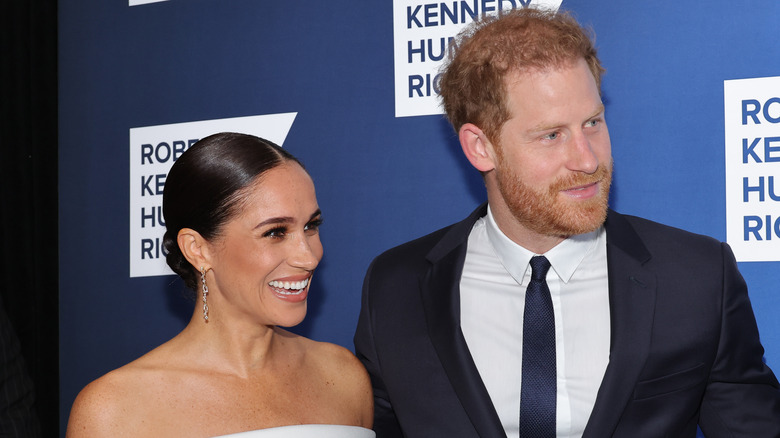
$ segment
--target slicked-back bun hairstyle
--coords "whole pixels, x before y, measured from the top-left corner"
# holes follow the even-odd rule
[[[199,277],[198,268],[191,265],[184,256],[177,243],[177,235],[182,228],[191,228],[209,241],[219,236],[223,224],[240,211],[244,189],[268,171],[287,162],[301,163],[291,154],[272,142],[251,135],[235,133],[219,133],[201,139],[179,157],[172,167],[166,179],[163,197],[163,213],[166,227],[164,246],[167,252],[166,262],[184,281],[187,287],[197,291]]]

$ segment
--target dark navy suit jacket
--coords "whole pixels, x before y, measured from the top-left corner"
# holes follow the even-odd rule
[[[2,301],[0,299],[0,438],[34,438],[40,436],[40,427],[33,406],[34,400],[33,385],[21,354],[19,343],[11,323],[6,314]]]
[[[708,438],[729,437],[761,438],[780,437],[780,391],[774,374],[762,361],[763,350],[745,285],[728,244],[642,219],[609,211],[606,222],[611,324],[610,360],[583,438],[626,437],[695,437],[698,423]],[[355,340],[356,352],[371,375],[375,398],[375,427],[378,437],[504,437],[505,433],[464,340],[459,321],[459,285],[469,234],[476,220],[487,213],[485,204],[461,222],[385,252],[372,262],[365,279],[361,310]]]

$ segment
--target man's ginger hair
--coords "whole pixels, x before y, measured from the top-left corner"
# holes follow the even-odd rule
[[[592,38],[569,13],[531,8],[523,8],[502,12],[496,16],[487,16],[471,24],[455,39],[448,63],[444,66],[439,85],[443,106],[449,120],[456,132],[466,123],[472,123],[482,129],[490,141],[495,142],[504,123],[512,116],[507,109],[507,85],[505,80],[508,74],[541,71],[570,65],[580,59],[586,61],[599,89],[603,71]]]

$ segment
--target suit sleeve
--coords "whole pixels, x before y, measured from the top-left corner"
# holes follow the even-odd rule
[[[40,427],[33,409],[34,397],[32,383],[29,377],[20,351],[20,347],[11,323],[8,318],[0,301],[0,437],[23,437],[27,438],[40,436]]]
[[[371,305],[371,277],[376,261],[374,261],[368,269],[363,286],[361,308],[354,340],[356,354],[366,368],[371,378],[374,396],[374,428],[378,438],[393,437],[404,437],[390,401],[382,376],[381,366],[377,354],[374,338],[374,323]]]
[[[720,339],[718,349],[701,406],[700,426],[707,438],[734,437],[780,437],[780,392],[777,379],[763,361],[764,350],[760,342],[756,322],[748,296],[746,284],[738,271],[736,261],[728,245],[722,244],[723,259],[723,292]]]

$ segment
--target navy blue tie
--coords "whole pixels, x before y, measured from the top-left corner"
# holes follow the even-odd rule
[[[532,277],[526,291],[523,331],[523,347],[520,416],[520,438],[556,438],[556,358],[555,325],[554,314],[550,292],[546,282],[546,274],[550,267],[549,261],[543,256],[535,256],[531,258]]]

